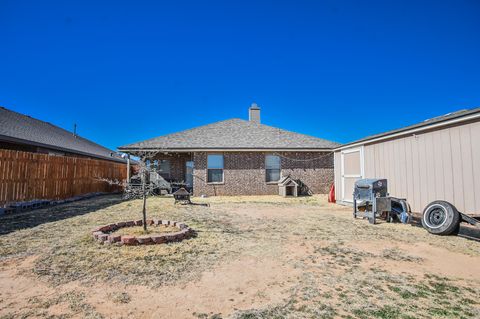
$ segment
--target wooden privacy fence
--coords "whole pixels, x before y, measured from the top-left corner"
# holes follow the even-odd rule
[[[102,160],[61,156],[6,150],[0,150],[0,207],[6,203],[24,201],[35,199],[44,199],[59,200],[83,194],[97,192],[109,192],[122,191],[122,186],[112,185],[106,182],[97,180],[101,178],[122,181],[126,179],[126,164]]]

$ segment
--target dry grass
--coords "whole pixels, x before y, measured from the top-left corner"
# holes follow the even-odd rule
[[[60,284],[78,280],[86,282],[104,280],[155,286],[166,285],[196,278],[204,270],[214,265],[219,258],[236,253],[235,238],[229,235],[236,231],[231,219],[219,214],[214,214],[204,207],[198,206],[182,206],[174,207],[171,199],[163,198],[153,199],[149,205],[149,218],[158,218],[183,221],[196,230],[198,237],[178,243],[163,245],[139,246],[134,248],[122,246],[111,246],[99,245],[92,240],[90,231],[96,226],[124,220],[138,219],[141,214],[139,209],[141,201],[120,202],[116,196],[108,196],[90,201],[83,201],[63,207],[58,207],[48,210],[49,215],[72,213],[72,217],[65,216],[65,219],[44,223],[32,228],[17,229],[24,225],[28,227],[28,220],[45,212],[38,211],[11,218],[12,223],[2,223],[3,232],[10,232],[0,237],[0,255],[2,259],[12,257],[38,255],[33,272],[53,284]],[[91,212],[84,215],[77,215],[72,212],[86,209]]]
[[[153,198],[148,201],[149,217],[183,221],[197,231],[198,237],[178,243],[163,245],[128,247],[99,245],[90,238],[90,230],[97,225],[139,218],[141,201],[120,202],[116,196],[107,196],[96,199],[0,220],[0,258],[5,261],[36,256],[33,267],[25,275],[33,274],[55,286],[75,281],[86,283],[102,282],[145,285],[151,287],[178,286],[199,279],[205,271],[215,269],[245,254],[257,258],[269,258],[298,271],[298,275],[284,287],[281,301],[259,307],[238,309],[233,307],[223,314],[212,311],[208,313],[190,312],[190,317],[205,318],[335,318],[474,318],[480,316],[479,294],[480,282],[475,277],[470,280],[429,272],[426,264],[428,256],[413,252],[409,248],[421,242],[459,256],[480,257],[479,243],[456,237],[438,237],[429,235],[421,228],[395,224],[370,225],[366,222],[352,219],[349,210],[327,204],[321,196],[287,199],[274,196],[195,198],[193,202],[208,202],[212,207],[194,206],[174,206],[171,198]],[[67,303],[71,312],[91,317],[101,316],[83,295],[62,294],[53,298],[31,301],[31,308],[13,313],[17,317],[32,312],[39,317],[54,303]],[[118,305],[132,303],[135,299],[127,293],[107,295],[108,300]],[[269,287],[263,287],[263,293],[268,295]]]

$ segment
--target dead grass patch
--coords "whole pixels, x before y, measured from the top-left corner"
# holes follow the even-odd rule
[[[101,298],[103,305],[110,303],[132,316],[140,309],[154,310],[162,305],[160,314],[166,313],[162,289],[174,288],[184,311],[173,313],[179,318],[348,318],[472,318],[480,317],[480,280],[454,268],[431,268],[442,261],[442,254],[459,264],[474,267],[480,259],[479,243],[456,237],[438,237],[430,235],[421,228],[395,224],[370,225],[365,221],[352,219],[349,209],[326,203],[324,197],[284,198],[274,196],[195,198],[196,202],[208,202],[212,206],[174,206],[171,198],[153,198],[148,201],[148,217],[183,221],[197,231],[197,237],[177,243],[137,247],[100,245],[91,239],[90,232],[93,227],[123,220],[140,219],[141,201],[120,202],[114,195],[6,218],[0,220],[0,259],[4,268],[9,269],[28,256],[35,256],[31,266],[21,271],[23,276],[33,276],[45,283],[63,288],[77,281],[81,291],[64,290],[56,296],[45,297],[40,295],[30,300],[27,307],[11,311],[15,302],[12,296],[0,295],[10,307],[0,309],[0,315],[18,317],[80,316],[93,318],[110,317],[108,313],[100,313],[96,304],[88,296],[92,285],[144,286],[143,296],[157,296],[158,302],[143,303],[136,294],[127,292],[128,288],[105,294],[96,293],[94,298]],[[207,293],[221,285],[221,295]],[[187,284],[193,292],[182,294]],[[133,227],[122,229],[131,234]]]

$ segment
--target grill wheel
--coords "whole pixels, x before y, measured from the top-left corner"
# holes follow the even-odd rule
[[[423,212],[422,219],[422,226],[429,232],[433,234],[440,235],[449,235],[457,231],[458,231],[460,222],[460,215],[455,206],[448,202],[444,201],[434,201],[427,205]]]

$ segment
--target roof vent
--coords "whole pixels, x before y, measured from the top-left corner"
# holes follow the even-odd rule
[[[256,103],[252,103],[249,109],[249,121],[257,123],[260,123],[260,108]]]

